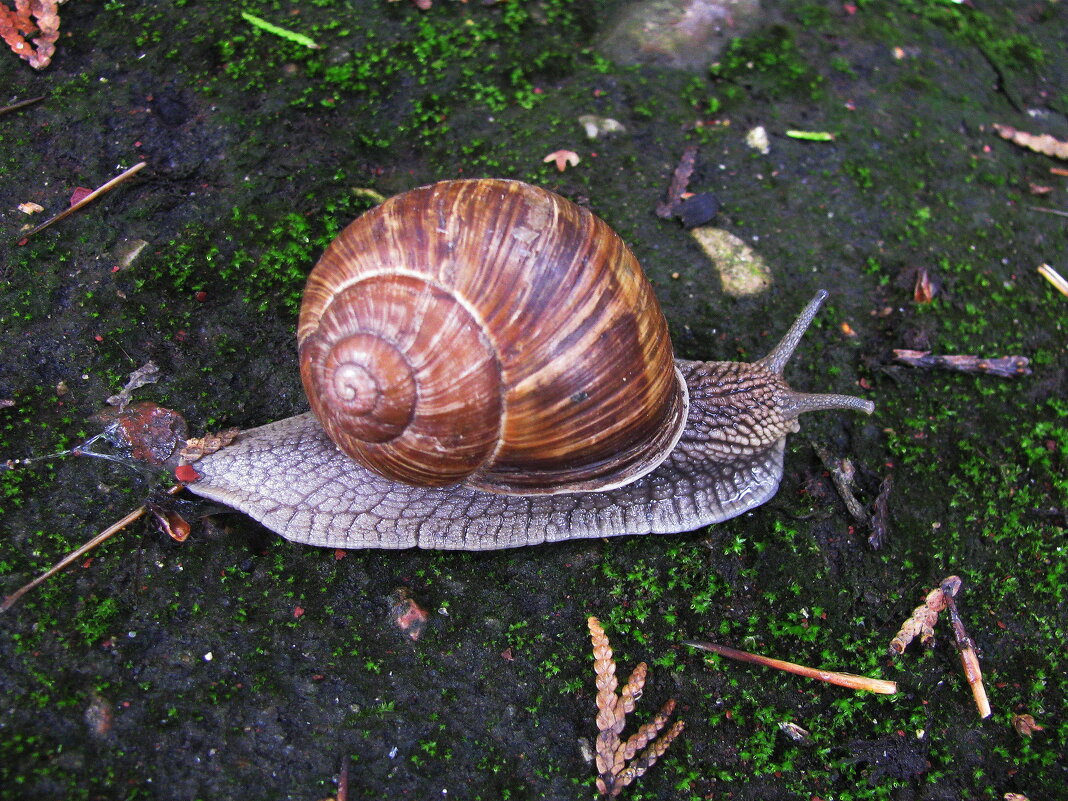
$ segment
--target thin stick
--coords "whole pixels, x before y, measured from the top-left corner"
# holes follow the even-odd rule
[[[690,641],[684,641],[685,645],[709,651],[737,660],[773,668],[849,688],[883,694],[894,694],[898,690],[895,682],[870,678],[847,673],[818,669],[731,648],[713,643]]]
[[[37,226],[20,237],[20,241],[27,239],[37,233],[75,212],[124,181],[131,177],[146,166],[148,162],[140,162],[91,192],[83,198],[55,216]]]
[[[0,607],[0,613],[5,612],[15,604],[22,596],[71,564],[144,515],[148,506],[142,505],[125,516],[101,532],[93,538],[66,556],[46,571],[5,598]],[[168,494],[173,495],[180,491],[185,485],[179,484],[167,490]]]
[[[985,690],[978,659],[971,639],[965,630],[963,622],[959,615],[953,595],[946,594],[946,603],[954,631],[956,644],[958,648],[964,672],[971,689],[980,716],[983,720],[993,713]]]
[[[0,108],[0,115],[18,110],[38,102],[44,99],[47,95],[41,95],[35,97],[20,101],[4,107]]]
[[[1048,264],[1044,263],[1037,268],[1038,273],[1041,275],[1059,291],[1066,296],[1068,296],[1068,281]]]
[[[1052,209],[1033,205],[1028,205],[1028,208],[1035,211],[1052,214],[1054,215],[1068,217],[1068,212],[1056,209]]]

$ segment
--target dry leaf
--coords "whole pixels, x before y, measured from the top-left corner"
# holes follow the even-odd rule
[[[108,407],[95,414],[92,419],[105,424],[104,438],[124,455],[137,461],[155,465],[165,464],[176,456],[180,444],[186,440],[186,423],[180,413],[149,402],[138,402],[130,405],[123,410]]]
[[[666,199],[657,206],[656,212],[659,217],[667,219],[673,216],[677,208],[682,202],[683,196],[686,192],[690,178],[694,170],[696,156],[698,149],[696,145],[691,145],[686,147],[674,172]]]
[[[1032,715],[1026,714],[1014,714],[1012,717],[1012,723],[1014,728],[1021,736],[1030,737],[1036,732],[1044,730],[1044,727],[1038,724]]]
[[[924,265],[918,268],[914,288],[914,302],[922,304],[927,304],[932,302],[936,294],[936,288],[934,284],[931,280],[927,269]]]
[[[1042,154],[1063,159],[1068,159],[1068,142],[1059,140],[1048,134],[1037,135],[1018,130],[1010,126],[995,123],[993,127],[1000,136],[1021,146]]]

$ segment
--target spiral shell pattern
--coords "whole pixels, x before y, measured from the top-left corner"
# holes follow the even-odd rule
[[[675,368],[666,325],[654,295],[637,262],[620,238],[598,217],[553,193],[515,181],[480,179],[442,182],[400,194],[360,217],[334,240],[308,278],[298,331],[302,379],[314,412],[339,449],[385,477],[423,486],[465,482],[491,491],[531,494],[593,489],[626,484],[659,465],[681,434],[688,406],[685,385]]]

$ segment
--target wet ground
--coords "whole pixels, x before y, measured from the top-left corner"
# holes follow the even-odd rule
[[[810,416],[788,444],[781,491],[757,511],[702,531],[474,554],[327,550],[292,545],[238,515],[212,515],[181,545],[142,521],[0,617],[0,798],[328,798],[347,769],[349,798],[571,799],[594,796],[595,689],[586,617],[600,617],[624,674],[645,659],[651,675],[628,732],[671,697],[687,728],[658,763],[624,793],[633,798],[999,799],[1016,792],[1035,800],[1068,797],[1065,630],[1068,415],[1065,342],[1068,301],[1035,271],[1044,262],[1066,274],[1066,163],[999,138],[994,122],[1068,141],[1063,3],[766,2],[767,18],[705,72],[615,66],[592,49],[616,4],[594,0],[484,3],[249,2],[242,9],[320,44],[317,50],[254,26],[229,2],[64,4],[55,61],[41,72],[0,51],[0,106],[43,94],[44,101],[0,117],[0,461],[70,448],[100,430],[91,418],[150,359],[162,377],[133,395],[181,411],[192,433],[262,423],[304,411],[293,341],[302,280],[330,238],[374,200],[435,179],[492,175],[536,182],[597,211],[632,245],[660,297],[680,357],[753,360],[764,354],[818,287],[833,293],[786,375],[799,389],[859,393],[878,405],[871,419],[838,412]],[[168,484],[168,476],[73,456],[0,472],[0,573],[7,593]],[[698,145],[690,191],[714,193],[722,208],[713,222],[751,245],[772,269],[771,289],[746,300],[725,297],[712,264],[680,224],[654,215],[686,146]],[[979,655],[994,715],[980,721],[945,619],[934,648],[890,657],[887,643],[930,589],[952,573],[963,578],[959,607]],[[896,696],[865,695],[692,652],[682,640],[710,640],[808,664],[896,680]],[[816,448],[852,460],[863,508],[892,474],[885,542],[876,550],[833,486]],[[900,347],[958,356],[1030,358],[1032,374],[1013,378],[906,367],[892,359]],[[95,187],[142,160],[149,166],[106,196],[19,245],[22,227],[65,209],[76,186]],[[405,594],[430,615],[418,641],[395,625]],[[627,130],[591,142],[577,120],[586,113],[617,119]],[[767,155],[746,146],[746,133],[761,124],[770,135]],[[572,149],[582,160],[562,173],[543,156]],[[1014,724],[1026,713],[1045,729],[1026,736]],[[826,142],[792,137],[789,130],[834,135]],[[915,287],[925,271],[934,289],[931,302]],[[782,731],[784,722],[808,730],[799,742]]]

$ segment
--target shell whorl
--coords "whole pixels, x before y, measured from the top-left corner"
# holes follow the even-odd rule
[[[608,225],[589,212],[552,193],[519,182],[487,179],[442,182],[400,194],[356,220],[332,243],[308,279],[298,330],[302,378],[316,416],[342,451],[383,476],[414,484],[441,485],[461,481],[495,492],[538,494],[622,485],[656,468],[683,432],[688,401],[684,382],[675,369],[666,324],[651,289],[632,254]]]

